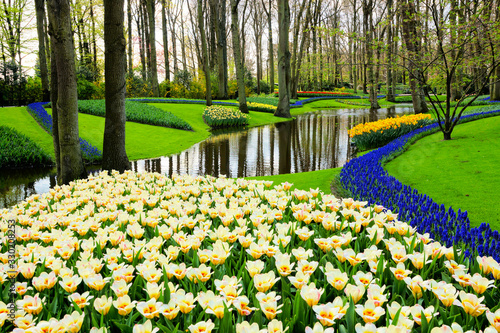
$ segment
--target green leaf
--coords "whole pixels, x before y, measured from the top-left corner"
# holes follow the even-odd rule
[[[349,297],[349,307],[347,310],[346,315],[347,329],[348,333],[355,333],[355,306],[352,297]]]

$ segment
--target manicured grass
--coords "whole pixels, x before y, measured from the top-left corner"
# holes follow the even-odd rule
[[[275,186],[276,185],[286,182],[293,183],[292,189],[295,188],[303,190],[309,190],[310,188],[314,189],[318,188],[325,193],[331,194],[331,184],[335,177],[340,174],[341,168],[333,168],[335,169],[330,169],[315,171],[291,174],[286,174],[270,176],[253,177],[249,177],[246,179],[268,180],[273,181]]]
[[[28,112],[27,113],[26,107],[8,107],[6,108],[0,108],[0,125],[7,126],[13,128],[20,133],[25,135],[28,137],[53,158],[55,158],[52,136],[43,130]]]
[[[418,141],[405,153],[388,163],[385,167],[389,174],[394,176],[402,182],[430,196],[438,203],[442,203],[455,209],[467,210],[473,227],[483,222],[488,222],[493,229],[500,230],[500,207],[498,203],[498,190],[500,186],[500,173],[499,169],[500,161],[500,117],[492,117],[459,125],[455,128],[450,141],[442,141],[443,137],[441,132],[422,138]]]

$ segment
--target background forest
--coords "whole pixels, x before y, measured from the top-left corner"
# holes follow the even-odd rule
[[[291,73],[291,98],[297,98],[296,92],[300,90],[318,91],[348,88],[351,92],[369,94],[371,85],[393,101],[395,93],[406,93],[424,87],[439,93],[446,93],[446,69],[453,84],[451,100],[479,91],[492,94],[492,99],[500,99],[500,86],[484,84],[489,70],[495,69],[498,34],[496,21],[499,16],[499,1],[429,0],[412,1],[340,0],[290,0],[289,42]],[[211,97],[219,99],[236,98],[238,94],[232,27],[237,33],[246,95],[272,93],[277,82],[278,52],[278,9],[276,1],[222,0],[126,0],[125,8],[127,55],[127,97],[150,97],[205,98],[207,89],[203,65],[204,45],[210,76]],[[4,105],[23,105],[36,101],[48,100],[51,55],[45,1],[7,0],[0,3],[1,14],[0,103]],[[103,4],[101,0],[72,0],[71,4],[72,30],[76,56],[79,99],[104,99],[104,23]],[[410,87],[413,80],[420,88]]]

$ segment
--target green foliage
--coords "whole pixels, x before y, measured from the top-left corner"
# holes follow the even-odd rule
[[[42,102],[43,100],[43,93],[41,79],[40,77],[28,77],[26,81],[24,92],[27,105],[33,103],[38,102]]]
[[[261,80],[260,83],[260,93],[263,94],[269,94],[270,92],[270,88],[269,84],[265,81]],[[254,92],[257,93],[257,86],[254,87]]]
[[[398,96],[396,97],[395,98],[395,102],[398,103],[412,103],[412,97],[410,96]]]
[[[97,82],[91,82],[84,78],[79,78],[77,82],[77,86],[78,98],[82,100],[96,99],[104,97],[104,84]]]
[[[161,110],[153,106],[137,102],[127,101],[125,102],[126,109],[126,115],[127,121],[137,122],[139,123],[160,126],[181,129],[188,130],[192,130],[191,126],[186,122],[169,112]],[[105,100],[84,100],[82,101],[78,101],[79,112],[97,116],[105,117]]]
[[[26,136],[21,134],[10,127],[0,126],[0,169],[7,168],[39,167],[53,165],[53,162],[49,154],[48,154]]]
[[[185,89],[189,90],[192,82],[193,81],[193,77],[191,73],[187,70],[185,69],[183,70],[179,70],[179,71],[175,73],[173,82],[182,85]]]
[[[237,109],[232,109],[214,105],[205,108],[203,115],[203,119],[207,125],[213,128],[222,128],[244,126],[248,125],[248,120],[249,116],[242,113]]]
[[[152,89],[150,83],[141,79],[140,77],[134,75],[132,76],[126,76],[126,95],[128,98],[135,97],[152,97],[153,95]]]
[[[164,81],[159,84],[159,91],[160,97],[171,97],[172,83],[171,81]]]

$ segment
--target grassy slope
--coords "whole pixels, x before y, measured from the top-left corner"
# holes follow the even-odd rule
[[[27,112],[26,107],[10,107],[6,108],[0,108],[0,125],[4,125],[10,127],[27,136],[36,143],[53,158],[55,157],[52,137],[40,127],[29,113]]]
[[[493,117],[475,121],[457,126],[452,135],[452,141],[443,141],[441,132],[422,138],[411,146],[409,150],[386,165],[385,169],[403,183],[409,185],[430,196],[438,203],[444,203],[447,207],[452,206],[455,210],[459,209],[468,211],[472,225],[476,226],[483,222],[488,222],[495,230],[500,230],[500,207],[498,203],[498,190],[500,186],[499,168],[500,162],[500,117]]]

